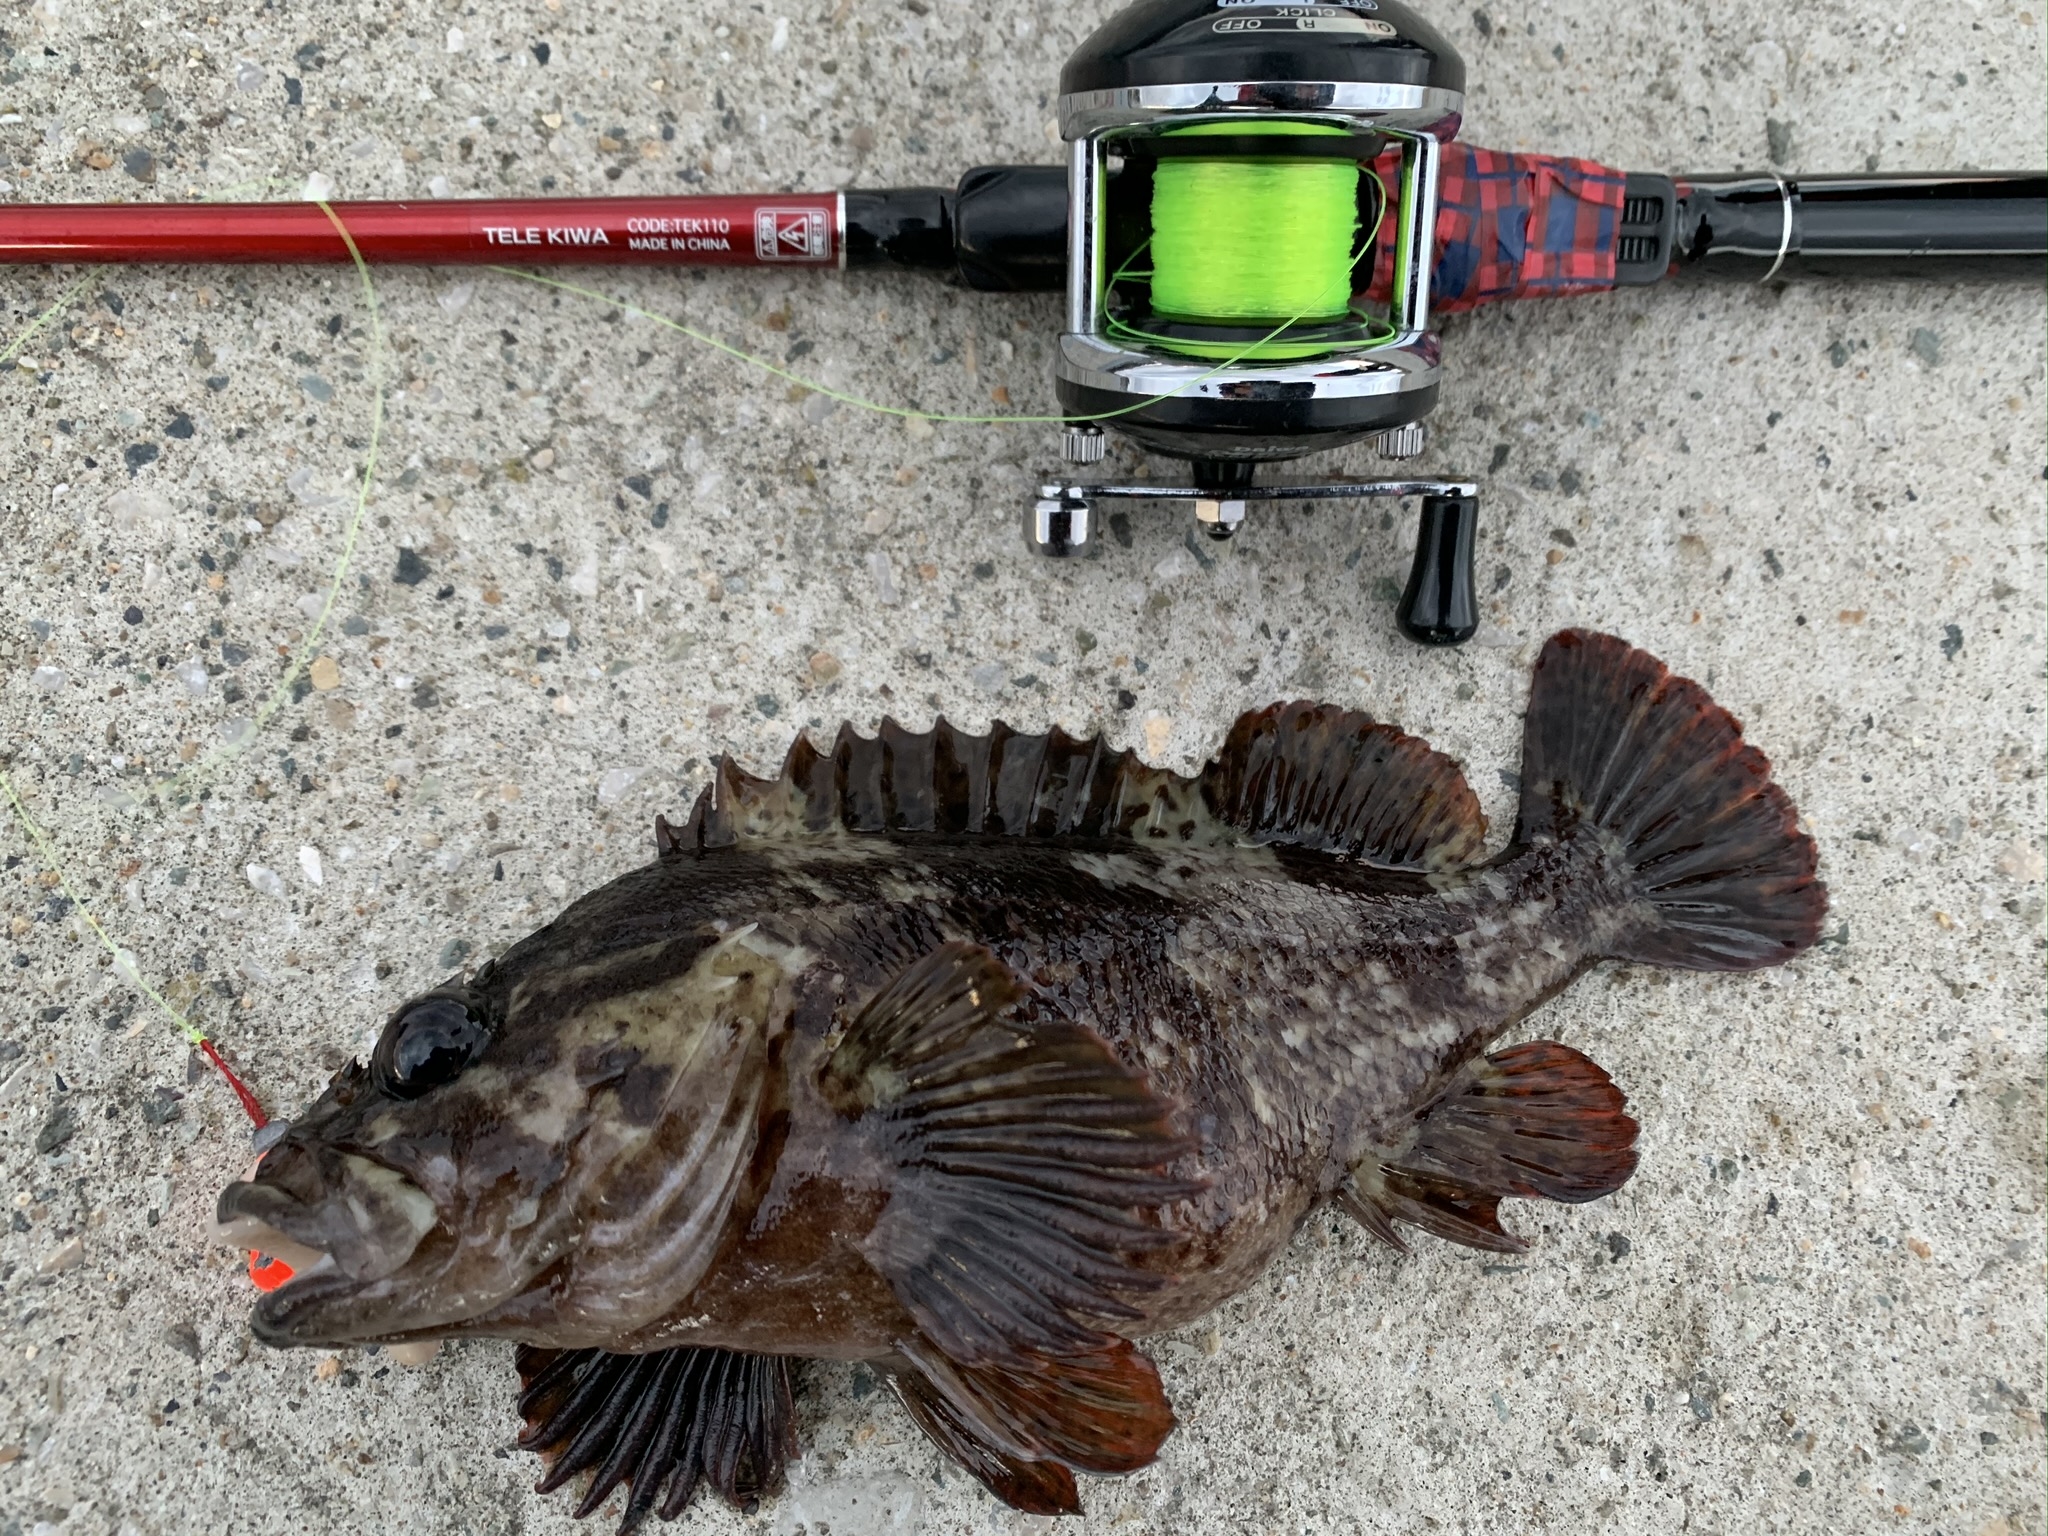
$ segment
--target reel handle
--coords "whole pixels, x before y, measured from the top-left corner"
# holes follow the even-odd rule
[[[1479,624],[1474,567],[1478,505],[1476,495],[1434,495],[1423,497],[1413,568],[1395,614],[1401,630],[1418,643],[1434,646],[1457,645],[1471,639]]]

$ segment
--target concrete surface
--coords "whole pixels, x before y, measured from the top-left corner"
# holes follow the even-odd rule
[[[1483,643],[1429,655],[1391,632],[1408,521],[1322,507],[1259,517],[1233,548],[1185,543],[1178,517],[1142,511],[1096,561],[1053,569],[1024,557],[1016,513],[1056,446],[1043,428],[905,427],[801,395],[648,325],[471,272],[382,273],[391,398],[373,497],[309,695],[260,718],[335,571],[372,415],[365,305],[345,272],[105,271],[0,382],[0,745],[72,880],[141,972],[218,1034],[269,1104],[288,1112],[413,989],[528,932],[575,894],[648,857],[651,816],[683,807],[716,751],[771,763],[797,727],[898,718],[1097,729],[1189,769],[1242,707],[1304,693],[1370,709],[1459,754],[1498,825],[1534,647],[1562,623],[1613,628],[1703,680],[1748,723],[1820,840],[1835,904],[1826,945],[1787,971],[1740,979],[1600,970],[1537,1021],[1612,1069],[1644,1120],[1642,1173],[1604,1204],[1512,1210],[1533,1251],[1508,1265],[1427,1241],[1406,1260],[1321,1217],[1254,1291],[1157,1351],[1184,1424],[1150,1471],[1086,1487],[1089,1532],[2024,1532],[2043,1526],[2043,300],[2040,290],[1645,291],[1456,321],[1431,468],[1488,473]],[[1110,7],[931,0],[396,6],[39,2],[0,19],[0,196],[61,201],[331,183],[340,195],[606,192],[946,181],[973,162],[1047,159],[1058,62]],[[539,1500],[512,1437],[510,1348],[469,1346],[420,1371],[250,1348],[247,1281],[202,1239],[215,1192],[249,1157],[240,1112],[65,908],[18,826],[3,824],[7,998],[0,1016],[0,1532],[568,1531],[565,1499]],[[1472,64],[1471,139],[1662,169],[2041,166],[2043,26],[2035,0],[1923,7],[1557,3],[1433,8]],[[868,397],[932,407],[1046,409],[1055,301],[971,298],[910,277],[598,280]],[[700,1506],[701,1531],[1005,1533],[1033,1529],[948,1468],[865,1378],[836,1367],[811,1374],[794,1490],[751,1517]],[[28,269],[0,278],[7,339],[67,288],[71,275]],[[166,810],[146,790],[191,752],[204,802]]]

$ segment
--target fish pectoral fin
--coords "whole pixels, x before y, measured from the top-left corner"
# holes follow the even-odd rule
[[[1492,1251],[1519,1251],[1527,1245],[1499,1226],[1498,1202],[1508,1197],[1582,1203],[1617,1191],[1635,1171],[1637,1123],[1625,1112],[1625,1097],[1606,1072],[1579,1052],[1556,1042],[1535,1040],[1469,1063],[1447,1091],[1422,1114],[1404,1146],[1359,1163],[1337,1199],[1375,1237],[1404,1248],[1394,1223],[1403,1222],[1460,1244]]]
[[[1143,1315],[1131,1300],[1163,1288],[1185,1239],[1165,1229],[1158,1211],[1204,1187],[1167,1171],[1190,1147],[1173,1129],[1170,1107],[1091,1030],[1064,1019],[1020,1019],[1016,1006],[1031,994],[1029,984],[985,948],[948,942],[907,967],[865,1006],[828,1062],[820,1082],[827,1099],[852,1121],[889,1174],[889,1199],[862,1249],[934,1347],[954,1359],[980,1361],[1102,1347],[1098,1324],[1134,1321]]]
[[[1152,1361],[1126,1339],[1100,1334],[1091,1347],[1047,1354],[1023,1350],[1009,1360],[967,1364],[951,1359],[922,1339],[900,1344],[906,1365],[891,1371],[890,1382],[912,1416],[932,1439],[1008,1504],[1037,1514],[1069,1514],[1081,1511],[1072,1471],[1109,1475],[1130,1473],[1150,1463],[1177,1423]]]
[[[580,1519],[599,1508],[622,1482],[631,1488],[620,1532],[632,1531],[652,1511],[671,1521],[686,1507],[700,1483],[707,1482],[735,1506],[780,1485],[785,1464],[796,1456],[793,1396],[788,1359],[709,1348],[683,1347],[643,1354],[617,1354],[596,1349],[554,1350],[521,1346],[515,1359],[523,1387],[516,1406],[526,1426],[518,1436],[519,1447],[542,1455],[546,1469],[535,1491],[549,1493],[587,1470],[593,1476],[574,1513]]]

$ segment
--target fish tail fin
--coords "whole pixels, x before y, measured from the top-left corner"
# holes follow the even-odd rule
[[[1785,961],[1816,942],[1826,910],[1826,887],[1816,879],[1816,844],[1798,829],[1795,806],[1771,780],[1768,759],[1742,740],[1740,724],[1694,683],[1616,637],[1569,629],[1550,639],[1536,665],[1528,713],[1516,843],[1524,846],[1597,833],[1621,859],[1642,921],[1623,932],[1608,957],[1696,970],[1751,970]]]

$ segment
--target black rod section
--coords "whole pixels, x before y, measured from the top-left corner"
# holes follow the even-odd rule
[[[2042,280],[2048,273],[2048,175],[2034,172],[1810,176],[1755,174],[1675,177],[1676,215],[1670,271],[1753,281],[1794,277]]]
[[[1650,284],[1672,275],[1693,274],[1751,282],[1792,277],[2041,280],[2048,275],[2048,174],[2030,171],[1798,176],[1750,173],[1677,177],[1630,173],[1617,241],[1618,285]],[[956,187],[850,191],[846,195],[848,264],[946,271],[966,286],[987,291],[1057,291],[1065,284],[1067,171],[1062,166],[984,166],[969,171]]]
[[[1063,166],[983,166],[969,171],[955,188],[852,189],[845,194],[847,265],[856,268],[891,267],[949,272],[966,287],[996,292],[1057,291],[1064,286],[1066,270],[1067,172]]]

